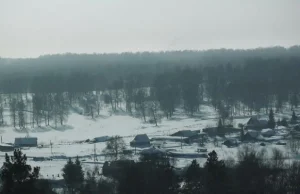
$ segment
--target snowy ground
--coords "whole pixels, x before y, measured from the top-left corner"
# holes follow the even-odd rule
[[[41,173],[44,177],[53,178],[59,178],[58,173],[61,179],[61,170],[66,162],[66,158],[80,156],[83,161],[84,168],[89,169],[95,165],[89,162],[93,162],[94,144],[84,143],[79,144],[74,142],[102,136],[107,136],[118,135],[123,136],[125,141],[128,145],[135,135],[145,133],[150,137],[165,136],[169,135],[177,131],[186,129],[197,130],[207,127],[215,126],[217,122],[217,114],[211,106],[204,105],[199,109],[202,111],[192,118],[187,116],[181,111],[177,111],[172,119],[163,119],[157,128],[152,124],[144,123],[138,118],[134,118],[120,111],[121,112],[112,115],[109,111],[109,107],[103,109],[100,116],[94,119],[72,112],[69,117],[67,123],[63,126],[57,128],[51,127],[44,127],[29,129],[29,136],[38,138],[38,144],[43,146],[43,148],[33,148],[23,149],[23,151],[28,157],[29,164],[41,167]],[[220,146],[216,147],[211,142],[204,145],[208,152],[214,150],[217,152],[220,159],[236,158],[238,148],[228,148],[219,142]],[[174,151],[184,153],[197,153],[197,148],[199,148],[198,144],[188,145],[183,145],[182,150],[180,142],[167,142],[166,144],[162,144],[164,149],[174,149]],[[3,142],[8,143],[13,143],[15,137],[25,137],[27,133],[15,130],[13,127],[4,127],[0,129]],[[100,168],[104,161],[104,157],[100,155],[106,143],[96,143],[96,152]],[[31,157],[41,157],[45,157],[56,156],[61,158],[51,161],[37,162],[33,161]],[[185,167],[193,158],[177,158],[176,163],[178,167]],[[272,143],[268,143],[265,147],[270,152],[271,148],[276,147],[288,154],[287,146],[279,146]],[[245,123],[249,118],[249,116],[241,116],[234,119],[234,124]],[[257,143],[252,145],[257,150],[264,148]],[[198,158],[199,164],[204,164],[206,158]],[[5,153],[0,152],[0,162],[3,162]],[[50,141],[53,143],[52,152],[50,146]]]

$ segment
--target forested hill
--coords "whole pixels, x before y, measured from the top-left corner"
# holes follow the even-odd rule
[[[283,65],[296,64],[300,65],[300,46],[294,46],[289,48],[277,47],[242,50],[222,49],[202,51],[181,51],[159,52],[126,53],[118,54],[72,54],[50,55],[41,56],[37,58],[21,59],[14,59],[0,58],[0,85],[2,92],[6,93],[32,91],[39,92],[46,90],[47,92],[56,91],[86,91],[104,89],[108,87],[112,81],[134,76],[140,77],[140,84],[144,86],[150,86],[153,82],[155,75],[188,66],[196,68],[219,65],[227,65],[229,64],[234,66],[252,64],[279,64]]]

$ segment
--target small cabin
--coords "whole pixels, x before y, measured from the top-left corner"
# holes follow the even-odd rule
[[[255,116],[253,117],[251,117],[246,124],[245,128],[247,129],[260,130],[261,130],[268,127],[268,120],[264,119],[261,119]]]
[[[15,145],[17,147],[37,147],[37,138],[35,137],[27,137],[23,138],[15,138],[14,146]]]
[[[130,142],[130,145],[135,147],[136,146],[150,146],[150,141],[149,137],[145,134],[138,134],[140,135],[136,135],[133,141]]]
[[[14,146],[7,144],[1,143],[0,146],[0,151],[5,152],[15,151],[14,150]]]
[[[190,130],[182,130],[180,131],[179,131],[171,135],[171,136],[184,137],[190,137],[198,135],[196,134],[198,133]]]

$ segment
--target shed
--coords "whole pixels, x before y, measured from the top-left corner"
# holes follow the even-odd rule
[[[97,142],[95,143],[101,142],[105,142],[109,140],[111,138],[108,136],[102,136],[100,137],[95,137],[93,140],[93,142]]]
[[[0,146],[0,151],[5,152],[15,151],[14,150],[14,146],[7,144],[1,143]]]
[[[243,141],[252,141],[259,140],[263,140],[263,138],[260,133],[259,131],[252,130],[248,130],[244,136],[243,137]]]
[[[234,147],[238,146],[238,143],[236,139],[227,139],[223,144],[227,146],[228,147]]]
[[[133,141],[130,142],[130,145],[133,146],[150,146],[150,140],[146,134],[138,134],[140,135],[136,135]]]
[[[197,135],[197,132],[189,130],[182,130],[180,131],[179,131],[171,135],[171,136],[186,137],[191,137]]]
[[[14,146],[15,145],[17,147],[36,147],[37,145],[37,138],[35,137],[26,137],[24,138],[15,138]]]
[[[156,147],[150,147],[152,148],[142,150],[140,153],[140,154],[145,155],[164,155],[166,152],[160,149],[154,148]]]
[[[262,129],[261,134],[265,137],[270,137],[274,135],[275,135],[275,133],[273,129]]]

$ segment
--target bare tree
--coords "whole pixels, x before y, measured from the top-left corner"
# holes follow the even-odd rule
[[[24,114],[25,105],[23,101],[24,100],[22,100],[18,102],[17,105],[17,110],[19,125],[20,128],[25,128],[25,112]]]
[[[115,137],[111,137],[106,143],[106,146],[104,150],[103,149],[103,153],[105,153],[105,157],[110,160],[115,161],[121,159],[127,158],[130,155],[126,154],[126,145],[122,137],[118,136],[113,136]]]
[[[148,102],[147,106],[151,120],[150,118],[150,122],[156,123],[155,124],[157,127],[158,125],[159,120],[160,122],[161,116],[159,113],[160,108],[159,103],[158,101],[152,101]]]
[[[95,101],[97,113],[98,117],[100,115],[101,105],[101,101],[100,97],[101,95],[100,91],[97,91],[96,94],[96,101]]]
[[[59,121],[62,126],[63,124],[66,120],[67,120],[69,112],[68,108],[68,104],[63,93],[57,93],[55,96],[55,104],[56,112],[58,115]]]
[[[3,98],[1,94],[0,95],[0,121],[2,126],[4,123],[4,114],[3,116],[4,109]]]
[[[12,121],[14,127],[16,127],[17,119],[17,100],[14,98],[12,98],[9,104],[10,106],[10,113],[12,114],[10,114]]]
[[[292,153],[298,153],[300,148],[300,140],[293,138],[291,138],[288,142],[288,146]]]
[[[272,163],[271,163],[273,168],[278,169],[283,169],[284,165],[284,156],[282,152],[282,151],[277,148],[274,148],[272,151]]]
[[[144,121],[146,122],[146,96],[147,98],[146,92],[144,88],[140,88],[137,93],[135,97],[136,99],[137,105],[137,109],[140,113]]]
[[[37,94],[33,94],[32,99],[32,104],[33,110],[32,115],[33,113],[33,118],[36,122],[36,123],[39,127],[40,125],[42,114],[42,108],[43,102],[42,104],[42,99],[41,95]]]

